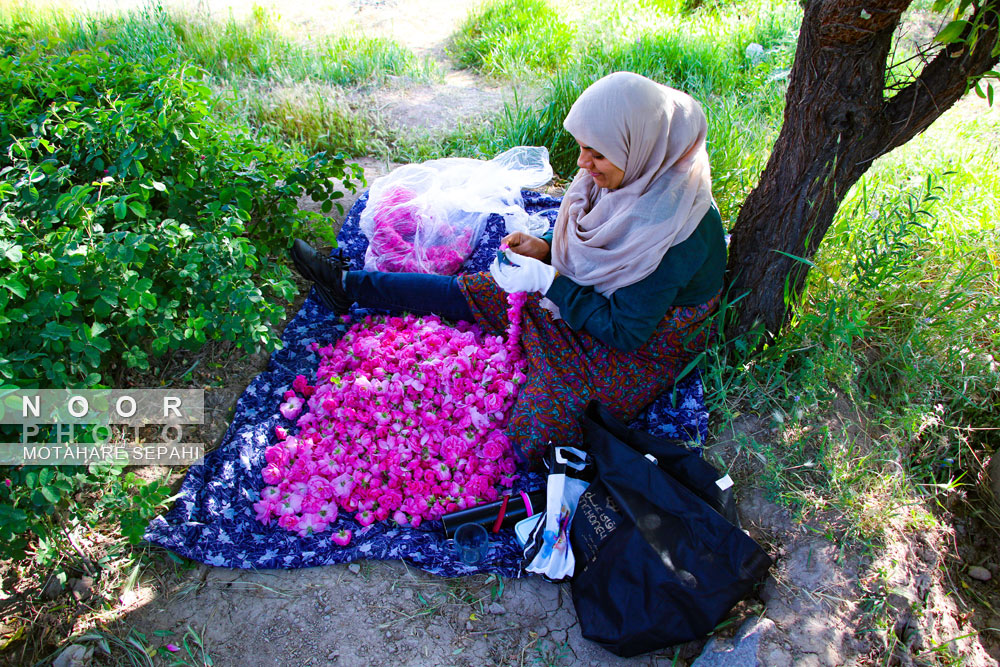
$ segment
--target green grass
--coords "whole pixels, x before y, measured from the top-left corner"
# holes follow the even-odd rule
[[[164,9],[159,3],[151,2],[140,8],[119,14],[80,14],[54,9],[41,9],[27,5],[13,5],[0,10],[0,29],[20,40],[31,43],[45,40],[51,48],[65,50],[103,48],[126,60],[147,65],[158,58],[192,61],[223,80],[235,80],[248,78],[296,81],[317,81],[344,86],[381,84],[391,76],[427,80],[432,74],[430,64],[420,62],[412,52],[391,40],[354,35],[343,35],[305,44],[288,37],[280,30],[274,17],[258,6],[245,18],[229,17],[221,21],[204,15]]]
[[[223,113],[236,115],[268,137],[286,141],[294,147],[312,151],[343,152],[352,156],[388,154],[393,135],[386,130],[375,112],[363,105],[349,102],[342,90],[334,86],[319,84],[293,84],[274,86],[262,85],[253,81],[244,81],[240,87],[229,87],[218,92],[218,110]]]
[[[991,219],[1000,197],[994,166],[1000,121],[996,114],[973,114],[967,110],[948,113],[928,134],[879,161],[847,197],[809,275],[807,290],[786,333],[757,357],[749,358],[734,344],[715,349],[706,376],[721,428],[740,411],[755,412],[778,431],[775,439],[747,439],[743,446],[763,460],[763,470],[754,473],[780,498],[807,517],[833,507],[839,510],[837,531],[866,542],[876,538],[904,508],[935,500],[975,481],[983,455],[1000,449],[996,428],[1000,421],[1000,272],[1000,239]]]
[[[574,37],[573,28],[561,19],[558,12],[544,0],[499,0],[486,4],[471,14],[451,38],[448,51],[461,66],[474,68],[487,75],[509,77],[538,71],[551,72],[562,66],[570,56],[570,50]]]

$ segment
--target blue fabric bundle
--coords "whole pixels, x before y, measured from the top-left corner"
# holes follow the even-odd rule
[[[188,558],[211,565],[247,569],[286,569],[343,563],[363,559],[383,560],[400,559],[432,574],[457,577],[484,571],[510,577],[520,576],[521,550],[509,528],[492,535],[488,559],[475,568],[458,561],[439,521],[424,522],[419,528],[400,527],[390,521],[363,528],[344,512],[334,527],[352,529],[354,537],[349,546],[341,547],[331,541],[331,530],[304,539],[273,524],[267,527],[257,521],[252,506],[265,485],[261,475],[266,447],[276,442],[275,426],[283,425],[295,433],[294,425],[277,410],[296,375],[314,378],[320,358],[307,347],[314,341],[324,345],[338,340],[352,324],[371,312],[356,308],[349,323],[333,316],[311,295],[283,332],[283,348],[272,355],[266,371],[255,377],[239,399],[231,425],[218,448],[206,455],[203,466],[191,466],[174,505],[165,515],[155,518],[146,529],[145,539]],[[708,429],[700,376],[694,373],[679,383],[673,395],[662,395],[629,426],[660,436],[703,441]],[[352,208],[337,239],[353,270],[363,268],[367,240],[357,225],[368,197],[365,193]],[[492,215],[474,253],[462,267],[462,273],[487,270],[506,231],[501,215]],[[541,213],[554,221],[560,200],[530,191],[522,192],[527,213]],[[544,486],[544,476],[530,472],[515,483],[515,490],[534,490]]]

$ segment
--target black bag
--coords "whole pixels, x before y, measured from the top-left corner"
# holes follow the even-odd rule
[[[632,656],[685,642],[707,635],[766,575],[772,561],[759,546],[738,527],[729,476],[722,477],[695,452],[678,443],[627,428],[594,400],[580,419],[584,437],[584,447],[594,461],[595,478],[579,501],[570,536],[577,562],[572,584],[573,600],[584,636],[619,656]]]

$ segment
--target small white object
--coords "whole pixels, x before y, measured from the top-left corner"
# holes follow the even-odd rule
[[[720,488],[720,490],[724,491],[732,487],[734,483],[730,476],[727,474],[721,478],[716,481],[716,485]]]
[[[745,55],[747,59],[751,61],[752,64],[756,65],[763,61],[765,57],[765,49],[760,43],[752,42],[745,48]]]
[[[645,458],[652,462],[654,465],[658,465],[658,459],[648,452],[646,455],[645,453]]]
[[[872,15],[868,12],[866,10],[862,9],[860,15],[863,20],[867,20],[871,19]]]
[[[506,249],[505,254],[510,264],[503,265],[495,258],[489,269],[491,274],[499,287],[508,293],[521,292],[540,292],[544,295],[551,286],[554,280],[556,272],[555,268],[536,259],[514,253]]]

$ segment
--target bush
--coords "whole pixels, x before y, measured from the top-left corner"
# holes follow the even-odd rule
[[[4,106],[0,124],[0,250],[0,324],[7,330],[0,348],[0,379],[24,387],[97,386],[111,366],[146,369],[151,357],[175,349],[195,349],[210,339],[231,341],[241,349],[273,349],[281,342],[271,329],[286,316],[277,298],[290,300],[295,292],[288,269],[268,257],[286,248],[308,220],[322,217],[297,210],[296,198],[307,193],[328,212],[341,195],[330,179],[342,179],[350,189],[358,167],[322,153],[307,158],[255,137],[210,115],[211,99],[200,69],[161,61],[149,68],[117,62],[100,50],[53,56],[9,47],[0,62],[0,95]]]

